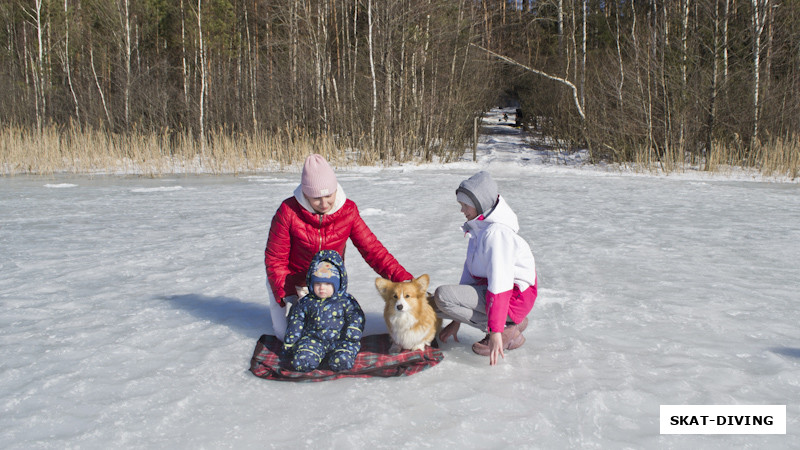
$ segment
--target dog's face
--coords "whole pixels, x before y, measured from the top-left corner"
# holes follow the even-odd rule
[[[375,281],[376,288],[386,303],[385,312],[411,312],[419,308],[422,303],[427,301],[427,295],[426,290],[429,283],[429,276],[426,274],[423,275],[409,282],[400,282],[396,283],[383,278],[377,278]]]

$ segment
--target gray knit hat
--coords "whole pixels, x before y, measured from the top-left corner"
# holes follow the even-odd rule
[[[456,191],[457,199],[466,204],[473,206],[477,210],[478,214],[484,214],[490,212],[497,202],[498,196],[498,187],[487,171],[480,171],[466,180],[462,181]],[[468,199],[470,202],[463,201]]]

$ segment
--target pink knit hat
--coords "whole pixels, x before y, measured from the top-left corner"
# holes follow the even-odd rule
[[[302,191],[308,198],[315,198],[328,196],[334,193],[337,189],[338,185],[336,177],[333,170],[324,157],[318,154],[312,154],[306,158],[303,169],[301,180]]]

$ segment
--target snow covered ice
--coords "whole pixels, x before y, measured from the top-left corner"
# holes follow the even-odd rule
[[[0,447],[6,448],[297,448],[566,448],[800,448],[800,341],[798,303],[800,287],[800,186],[795,182],[768,182],[702,175],[653,176],[577,167],[542,160],[543,153],[521,152],[513,134],[482,138],[478,163],[471,162],[471,150],[459,163],[338,169],[339,181],[378,237],[413,275],[430,274],[432,287],[457,282],[466,248],[454,191],[460,181],[480,169],[489,170],[518,217],[537,260],[540,294],[530,317],[526,344],[493,367],[469,348],[483,333],[464,325],[458,343],[444,343],[445,361],[410,378],[345,379],[319,383],[290,383],[261,380],[247,370],[257,338],[271,332],[262,255],[272,214],[299,182],[298,170],[239,177],[177,176],[154,179],[126,176],[0,177]],[[663,404],[787,405],[786,435],[659,435],[659,408]],[[376,276],[351,245],[346,252],[351,291],[367,314],[367,334],[383,333],[382,302],[372,283]]]

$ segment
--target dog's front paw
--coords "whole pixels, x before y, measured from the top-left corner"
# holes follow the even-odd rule
[[[411,351],[425,350],[426,346],[426,343],[422,343],[411,348]]]

